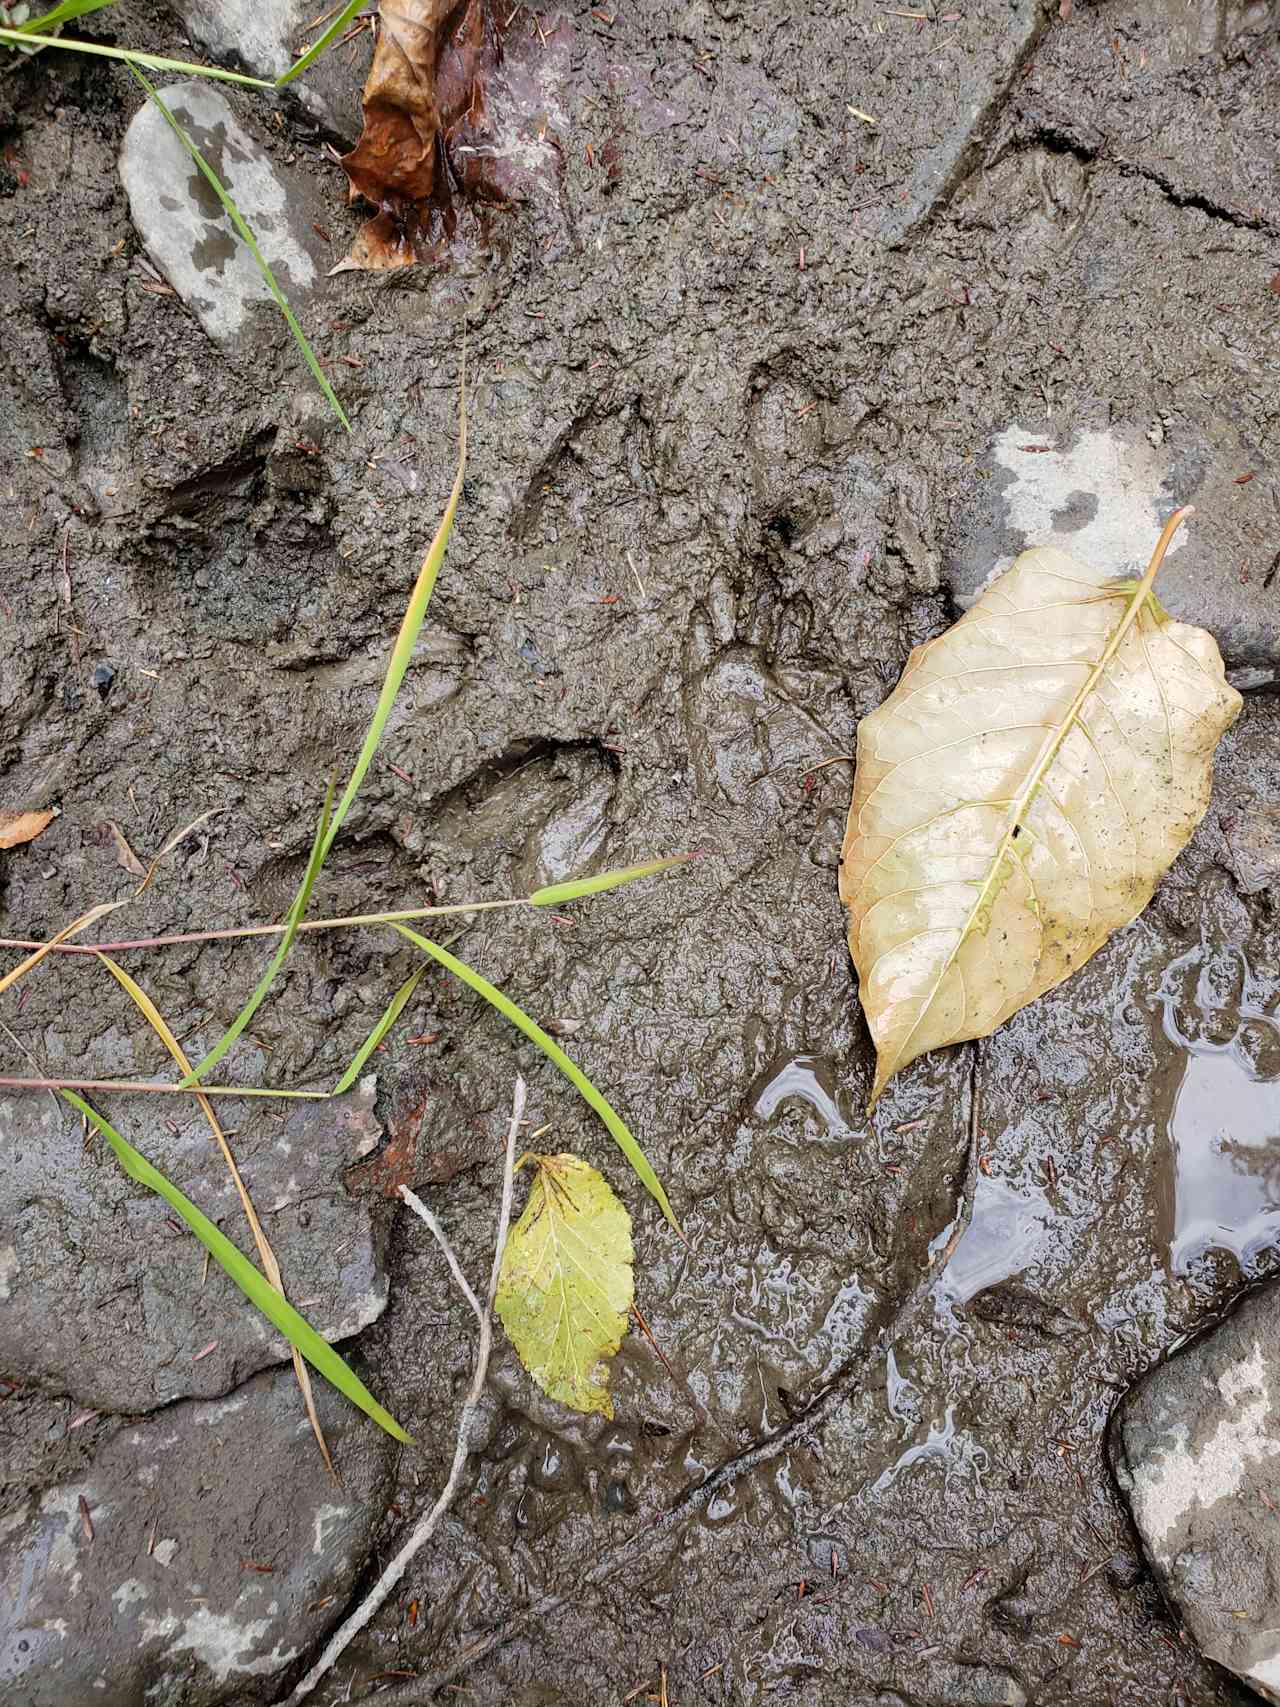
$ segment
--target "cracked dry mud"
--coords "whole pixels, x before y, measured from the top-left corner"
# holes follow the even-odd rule
[[[313,1183],[326,1248],[353,1237],[368,1254],[323,1306],[363,1332],[345,1348],[422,1449],[350,1461],[369,1521],[329,1574],[319,1473],[304,1440],[170,1490],[160,1540],[201,1536],[201,1587],[156,1562],[137,1490],[81,1514],[71,1492],[128,1478],[127,1430],[192,1429],[218,1399],[263,1405],[263,1440],[286,1438],[288,1382],[239,1328],[205,1301],[174,1319],[175,1233],[44,1098],[3,1119],[56,1150],[0,1228],[0,1283],[31,1309],[28,1355],[8,1336],[0,1412],[0,1542],[48,1519],[46,1569],[89,1572],[120,1616],[94,1626],[111,1685],[73,1696],[54,1644],[5,1655],[17,1701],[273,1701],[442,1477],[472,1353],[470,1316],[420,1229],[390,1215],[397,1178],[427,1191],[473,1276],[488,1263],[501,1126],[517,1064],[557,1142],[603,1167],[634,1210],[639,1302],[679,1381],[633,1335],[615,1362],[616,1422],[574,1419],[540,1398],[503,1347],[488,1431],[451,1520],[318,1699],[432,1700],[586,1707],[667,1679],[672,1703],[1221,1704],[1246,1697],[1182,1639],[1145,1566],[1103,1457],[1107,1419],[1133,1379],[1278,1262],[1280,1164],[1262,1104],[1280,1075],[1276,405],[1280,46],[1256,7],[1031,4],[587,7],[513,24],[544,50],[521,99],[554,117],[554,169],[449,268],[330,280],[308,322],[356,430],[333,429],[269,306],[223,351],[142,265],[115,161],[138,98],[122,68],[52,52],[0,77],[0,805],[62,807],[50,830],[0,867],[5,930],[39,938],[130,884],[98,826],[117,821],[144,858],[200,810],[222,809],[126,915],[137,935],[272,918],[297,886],[325,779],[354,755],[413,572],[452,479],[458,347],[469,323],[473,449],[462,510],[422,642],[383,751],[321,883],[322,912],[525,892],[533,884],[691,846],[706,856],[678,876],[572,909],[475,924],[461,952],[540,1017],[579,1020],[568,1046],[630,1121],[670,1190],[690,1245],[674,1242],[583,1105],[486,1007],[433,973],[377,1066],[384,1154],[337,1134]],[[1140,920],[988,1043],[917,1062],[864,1117],[872,1054],[855,1003],[834,882],[849,774],[807,767],[850,749],[857,721],[1029,528],[1124,540],[1121,573],[1150,552],[1152,515],[1194,491],[1202,510],[1163,595],[1176,614],[1214,626],[1247,707],[1222,747],[1209,815]],[[305,939],[235,1061],[246,1082],[331,1083],[413,961],[389,934]],[[80,961],[45,968],[0,1002],[0,1019],[42,1065],[97,1075],[162,1067],[130,1004]],[[133,960],[178,1033],[209,1041],[233,1015],[262,957],[223,942]],[[322,201],[336,261],[355,224],[311,118],[230,94],[239,121]],[[109,1104],[147,1154],[228,1202],[193,1111]],[[284,1263],[325,1269],[286,1182],[267,1223]],[[170,15],[143,3],[112,22],[115,41],[183,56]],[[226,1108],[249,1164],[282,1142],[278,1109]],[[46,1343],[22,1287],[23,1241],[35,1241],[58,1316]],[[936,1280],[968,1179],[974,1220]],[[1224,1118],[1252,1136],[1221,1147],[1205,1125]]]

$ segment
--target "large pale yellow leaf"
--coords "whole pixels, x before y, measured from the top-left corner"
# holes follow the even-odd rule
[[[856,782],[842,857],[839,891],[849,910],[849,941],[878,1058],[872,1103],[893,1074],[925,1051],[988,1034],[1024,1005],[1063,980],[1140,911],[1207,809],[1215,747],[1241,708],[1210,634],[1169,618],[1149,589],[1177,520],[1173,520],[1142,582],[1118,582],[1053,547],[1026,550],[951,630],[914,651],[893,695],[858,726]]]
[[[614,1416],[608,1389],[609,1359],[621,1343],[633,1297],[631,1218],[598,1171],[571,1154],[536,1157],[537,1171],[524,1212],[511,1233],[504,1253],[495,1307],[525,1368],[547,1395],[579,1411]]]

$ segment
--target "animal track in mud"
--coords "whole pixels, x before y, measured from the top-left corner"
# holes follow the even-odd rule
[[[90,517],[112,508],[112,490],[126,484],[128,477],[128,401],[125,385],[111,360],[95,353],[85,338],[56,330],[51,333],[57,374],[71,424],[67,436],[72,448],[71,473],[79,491],[72,497],[73,507]]]
[[[474,877],[484,882],[502,882],[515,895],[586,871],[607,845],[620,769],[618,758],[599,740],[559,741],[538,737],[516,742],[427,804],[426,840],[470,854]]]
[[[522,494],[513,507],[508,525],[511,536],[521,544],[537,542],[547,510],[565,513],[572,524],[578,526],[584,505],[598,506],[613,488],[615,506],[656,498],[659,488],[656,471],[657,457],[650,424],[638,393],[620,401],[594,395],[556,434],[550,446],[531,471]]]
[[[150,596],[178,634],[255,645],[270,643],[292,649],[280,661],[293,667],[345,655],[354,643],[349,631],[335,655],[324,616],[345,576],[331,526],[331,511],[319,465],[287,444],[277,458],[279,435],[270,428],[247,442],[235,455],[169,488],[151,518],[137,554]]]

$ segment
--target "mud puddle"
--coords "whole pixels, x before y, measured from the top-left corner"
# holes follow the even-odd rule
[[[1165,1033],[1183,1054],[1180,1069],[1175,1065],[1165,1175],[1172,1175],[1171,1263],[1175,1274],[1187,1274],[1205,1254],[1218,1250],[1234,1256],[1245,1279],[1264,1271],[1280,1243],[1280,1028],[1273,1008],[1264,1007],[1264,984],[1251,970],[1243,951],[1230,944],[1216,963],[1239,991],[1228,995],[1213,976],[1215,958],[1195,949],[1172,964],[1160,990]],[[1185,988],[1194,980],[1194,1004],[1188,1012]]]

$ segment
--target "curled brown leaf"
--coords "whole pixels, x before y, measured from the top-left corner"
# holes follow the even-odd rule
[[[333,271],[390,269],[414,263],[431,247],[454,184],[471,175],[456,172],[447,152],[483,124],[485,83],[499,56],[498,31],[487,0],[381,0],[376,48],[363,94],[364,126],[356,146],[342,159],[354,196],[362,197],[379,211],[359,232],[348,256]]]
[[[32,841],[45,830],[56,815],[53,810],[32,810],[24,811],[0,810],[0,849],[9,849]]]

